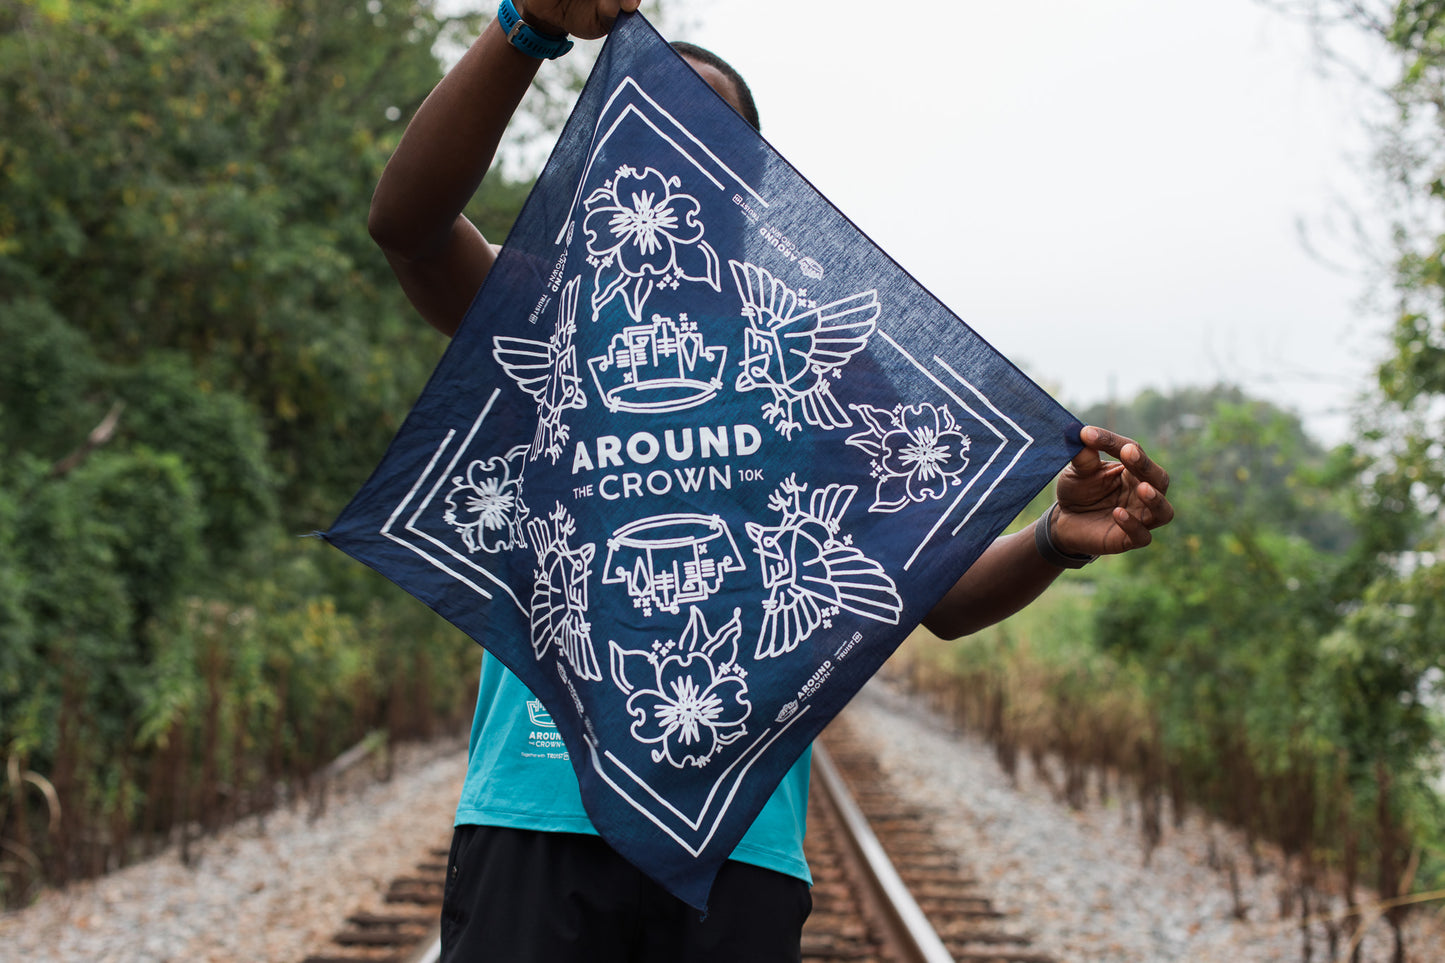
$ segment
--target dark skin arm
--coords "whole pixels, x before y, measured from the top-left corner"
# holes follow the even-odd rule
[[[1166,496],[1169,474],[1146,455],[1134,440],[1089,425],[1080,431],[1085,448],[1075,456],[1056,483],[1057,510],[1052,528],[1054,545],[1064,554],[1115,555],[1150,544],[1153,530],[1169,522],[1175,513]],[[1045,561],[1035,548],[1032,528],[996,539],[922,622],[939,637],[955,638],[970,634],[1016,613],[1038,597],[1064,570]]]
[[[541,62],[512,48],[494,20],[418,109],[383,174],[372,201],[368,225],[409,299],[427,321],[448,336],[453,335],[495,260],[497,251],[461,213],[489,169],[503,134]],[[1054,544],[1068,554],[1116,554],[1149,544],[1152,529],[1168,523],[1174,512],[1167,500],[1168,476],[1132,440],[1089,426],[1081,432],[1085,447],[1060,477],[1055,490],[1059,505],[1053,528]],[[1036,599],[1063,570],[1047,563],[1035,550],[1031,530],[996,539],[923,621],[926,626],[944,638],[969,634],[1015,613]],[[523,19],[541,32],[590,39],[604,35],[620,12],[637,10],[639,0],[515,0]],[[732,92],[714,83],[725,98]]]
[[[449,337],[453,335],[496,258],[495,250],[462,212],[491,165],[504,132],[542,62],[514,49],[494,19],[418,109],[384,171],[373,196],[368,222],[371,235],[382,249],[408,298],[426,320]],[[620,11],[636,11],[640,0],[519,0],[515,3],[523,19],[537,30],[554,35],[568,34],[588,40],[605,35]]]

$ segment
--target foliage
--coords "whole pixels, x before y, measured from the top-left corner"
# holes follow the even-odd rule
[[[42,304],[88,340],[93,353],[113,364],[136,365],[159,345],[182,353],[203,383],[247,399],[262,419],[292,524],[333,510],[358,475],[365,475],[436,355],[439,344],[420,339],[383,262],[365,233],[364,204],[407,115],[437,77],[429,48],[444,26],[424,8],[402,2],[343,5],[230,2],[105,4],[92,1],[61,4],[11,3],[0,14],[0,169],[0,286],[8,300]]]
[[[1354,455],[1362,468],[1357,511],[1362,539],[1380,561],[1360,591],[1358,606],[1331,639],[1326,654],[1337,667],[1338,696],[1347,709],[1351,766],[1357,770],[1375,760],[1391,767],[1391,776],[1379,793],[1381,811],[1406,832],[1430,836],[1431,826],[1417,818],[1425,799],[1438,808],[1433,783],[1440,702],[1439,682],[1445,669],[1445,615],[1438,606],[1445,573],[1441,523],[1445,505],[1445,204],[1445,4],[1438,0],[1355,3],[1315,0],[1304,5],[1311,15],[1350,25],[1393,65],[1381,89],[1395,109],[1391,121],[1379,127],[1376,161],[1385,185],[1392,240],[1390,288],[1396,307],[1385,361],[1379,366],[1374,402]],[[1381,886],[1400,876],[1400,867],[1384,867]],[[1401,773],[1394,768],[1405,758],[1414,763]],[[1440,853],[1426,853],[1438,864]]]
[[[1352,482],[1370,464],[1349,446],[1328,456],[1305,440],[1291,418],[1236,401],[1220,401],[1195,432],[1176,435],[1166,450],[1180,515],[1159,545],[1117,567],[1117,577],[1101,583],[1098,641],[1143,665],[1165,750],[1193,798],[1257,834],[1280,842],[1307,861],[1339,867],[1350,882],[1369,867],[1381,892],[1396,892],[1413,847],[1439,833],[1440,815],[1432,788],[1437,732],[1426,684],[1440,657],[1435,606],[1413,605],[1424,572],[1402,580],[1391,560],[1400,518],[1368,497],[1380,488]],[[1419,872],[1438,883],[1442,865],[1427,853]],[[1240,795],[1240,783],[1258,786],[1254,799]]]
[[[1207,513],[1189,512],[1181,520],[1190,525],[1222,525],[1241,519],[1253,527],[1279,528],[1328,553],[1349,551],[1354,535],[1347,498],[1336,492],[1338,467],[1322,446],[1307,434],[1298,416],[1264,401],[1248,398],[1237,386],[1217,385],[1207,388],[1184,388],[1167,395],[1147,389],[1123,408],[1085,410],[1082,417],[1142,440],[1148,449],[1164,457],[1175,483],[1189,500],[1198,495],[1207,499]]]
[[[36,886],[98,872],[168,839],[269,804],[278,780],[299,783],[347,743],[382,729],[397,739],[425,734],[467,712],[479,650],[399,590],[302,532],[325,527],[372,469],[445,345],[409,307],[366,230],[367,199],[408,118],[441,76],[441,60],[477,35],[479,17],[442,17],[431,0],[380,0],[343,4],[265,0],[8,0],[0,5],[0,489],[0,755],[9,778],[0,790],[0,905],[29,897]],[[555,131],[587,65],[576,56],[544,73],[547,85],[528,101],[505,150],[530,164]],[[491,240],[503,240],[530,186],[503,174],[490,177],[467,211]]]
[[[1079,805],[1091,770],[1102,793],[1111,773],[1127,775],[1136,796],[1146,854],[1162,835],[1162,800],[1172,799],[1176,816],[1194,805],[1239,826],[1252,840],[1277,844],[1289,859],[1302,916],[1333,898],[1353,903],[1363,882],[1385,895],[1441,884],[1445,871],[1437,846],[1445,820],[1438,795],[1439,624],[1445,599],[1440,565],[1406,568],[1386,550],[1400,529],[1398,513],[1381,525],[1360,473],[1372,464],[1350,446],[1328,453],[1305,434],[1297,418],[1224,385],[1165,395],[1148,391],[1120,410],[1082,414],[1142,440],[1171,474],[1170,496],[1179,514],[1146,551],[1107,560],[1069,577],[1034,606],[1000,626],[942,649],[915,641],[915,685],[936,695],[955,718],[988,734],[1007,768],[1030,756],[1065,801]]]
[[[278,779],[300,781],[347,744],[380,727],[399,738],[423,734],[466,711],[478,650],[418,604],[318,541],[294,536],[326,525],[373,467],[444,345],[411,311],[366,232],[366,201],[408,117],[441,75],[435,44],[476,33],[476,21],[449,21],[418,0],[379,0],[338,6],[317,1],[13,0],[0,5],[0,498],[0,755],[12,776],[0,791],[0,903],[27,897],[39,881],[61,882],[101,870],[166,839],[267,804]],[[527,186],[494,178],[469,210],[494,239],[504,237]]]
[[[1226,388],[1174,399],[1175,412],[1152,426],[1155,454],[1170,469],[1177,519],[1146,552],[1124,557],[1101,573],[1094,634],[1101,647],[1142,666],[1164,745],[1195,783],[1198,800],[1242,822],[1230,788],[1220,783],[1243,748],[1261,774],[1279,774],[1324,737],[1299,684],[1316,670],[1318,641],[1336,626],[1348,557],[1347,505],[1318,481],[1325,454],[1303,434],[1297,418]],[[1146,414],[1166,408],[1159,397],[1146,394],[1134,408]]]
[[[26,451],[44,459],[57,460],[67,453],[104,414],[104,409],[88,397],[97,375],[98,362],[84,335],[61,316],[48,302],[37,298],[15,298],[0,311],[0,342],[6,346],[0,357],[0,446],[12,452]]]
[[[1399,306],[1390,339],[1391,353],[1379,367],[1377,402],[1366,453],[1372,457],[1372,507],[1383,524],[1392,521],[1398,548],[1421,547],[1421,539],[1438,543],[1441,493],[1445,486],[1445,318],[1445,117],[1439,108],[1445,95],[1445,5],[1436,0],[1403,0],[1388,13],[1380,11],[1378,35],[1398,58],[1400,71],[1390,91],[1396,111],[1396,122],[1382,130],[1378,161],[1393,200],[1395,254],[1392,290]]]

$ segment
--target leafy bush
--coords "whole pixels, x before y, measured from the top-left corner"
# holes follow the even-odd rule
[[[969,640],[914,642],[914,684],[930,691],[962,722],[990,736],[1007,768],[1031,756],[1068,802],[1079,804],[1090,771],[1103,791],[1110,773],[1123,774],[1138,797],[1146,853],[1164,833],[1163,800],[1172,800],[1175,817],[1194,806],[1238,826],[1254,841],[1273,843],[1288,857],[1302,916],[1334,899],[1353,904],[1366,884],[1384,897],[1445,883],[1439,844],[1445,821],[1438,792],[1442,621],[1445,617],[1445,566],[1426,563],[1407,573],[1382,550],[1400,530],[1398,516],[1378,520],[1378,508],[1352,497],[1370,491],[1351,474],[1363,464],[1349,449],[1327,454],[1305,437],[1296,418],[1225,388],[1166,397],[1148,392],[1115,419],[1120,431],[1145,440],[1153,455],[1171,471],[1176,519],[1147,550],[1100,563],[1067,579],[1019,617]],[[1404,907],[1386,913],[1397,928]]]
[[[467,712],[479,649],[415,602],[318,541],[295,536],[325,526],[370,471],[444,345],[409,309],[365,229],[366,201],[407,117],[441,74],[431,48],[454,24],[411,0],[344,5],[247,0],[23,2],[0,7],[0,460],[0,758],[12,776],[0,790],[0,903],[26,899],[37,885],[99,872],[159,843],[270,803],[278,786],[300,784],[341,749],[377,729],[405,739],[458,723]],[[501,233],[525,187],[498,182],[478,213]]]

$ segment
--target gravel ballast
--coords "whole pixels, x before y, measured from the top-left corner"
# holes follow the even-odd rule
[[[1022,916],[1037,948],[1056,955],[1060,961],[1112,963],[1285,963],[1304,959],[1297,918],[1280,920],[1281,866],[1269,853],[1259,857],[1260,875],[1239,834],[1191,816],[1179,830],[1167,824],[1162,841],[1146,863],[1136,808],[1128,797],[1101,805],[1093,796],[1079,812],[1060,802],[1027,762],[1020,762],[1016,786],[996,762],[992,748],[979,739],[955,734],[932,710],[876,679],[846,709],[854,735],[875,749],[892,786],[935,814],[936,836],[990,889],[999,909]],[[1408,960],[1445,962],[1445,933],[1433,909],[1411,915],[1406,924]],[[1394,942],[1386,924],[1378,921],[1366,931],[1362,960],[1392,960]],[[1236,920],[1229,879],[1222,867],[1235,865],[1246,919]],[[1330,960],[1323,927],[1314,927],[1313,960]]]
[[[326,789],[325,805],[317,816],[313,796],[259,818],[251,818],[191,844],[192,866],[186,867],[174,849],[99,879],[48,892],[29,908],[0,916],[0,960],[101,963],[233,963],[240,960],[294,963],[323,948],[346,916],[364,904],[378,904],[390,879],[406,874],[431,846],[446,845],[465,767],[465,745],[454,741],[441,745],[400,747],[394,755],[392,779],[380,782],[365,763]]]

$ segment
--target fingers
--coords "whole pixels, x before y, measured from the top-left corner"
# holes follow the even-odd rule
[[[536,29],[555,34],[567,34],[583,39],[595,39],[606,34],[620,13],[638,11],[641,0],[513,0],[521,18]]]
[[[1151,526],[1147,524],[1140,518],[1122,508],[1115,508],[1112,513],[1113,521],[1125,537],[1126,543],[1124,547],[1125,551],[1146,546],[1152,542]]]
[[[1114,502],[1110,517],[1124,541],[1123,551],[1150,545],[1153,530],[1171,522],[1175,511],[1166,494],[1170,483],[1169,473],[1147,456],[1140,445],[1126,436],[1094,426],[1087,426],[1079,432],[1085,448],[1076,455],[1072,463],[1075,472],[1094,481],[1084,491],[1101,488],[1114,491],[1103,498]],[[1118,462],[1104,463],[1103,454],[1111,455]]]
[[[1147,523],[1149,528],[1156,528],[1167,524],[1173,520],[1175,514],[1173,507],[1162,490],[1154,486],[1146,484],[1141,484],[1136,488],[1136,492],[1148,511],[1149,517]]]
[[[608,32],[617,18],[622,13],[629,13],[636,12],[640,5],[640,0],[595,0],[597,29],[589,32],[590,36],[586,39],[594,39]]]
[[[1091,446],[1086,439],[1084,448],[1075,454],[1071,462],[1073,468],[1082,474],[1086,474],[1098,470],[1102,460],[1097,449]]]
[[[1138,479],[1151,485],[1162,494],[1167,493],[1170,481],[1167,471],[1149,458],[1140,445],[1131,439],[1111,431],[1094,426],[1085,426],[1079,434],[1086,447],[1085,451],[1094,450],[1096,459],[1099,451],[1105,452],[1116,458]],[[1075,465],[1079,464],[1076,456]]]
[[[1127,502],[1112,509],[1112,519],[1127,537],[1129,548],[1142,547],[1152,541],[1151,531],[1170,523],[1174,516],[1174,509],[1162,492],[1147,483],[1141,483],[1133,487],[1133,496]]]
[[[639,8],[640,0],[594,0],[598,19],[609,24],[622,12],[634,12]]]

